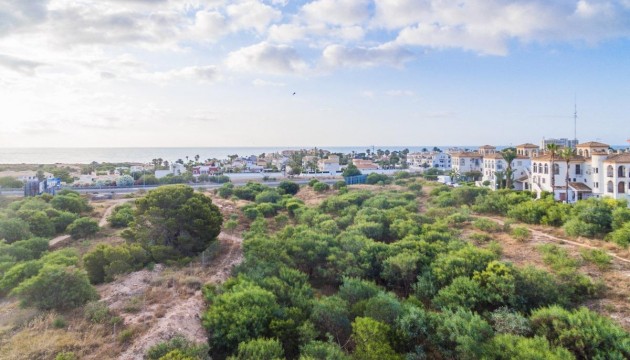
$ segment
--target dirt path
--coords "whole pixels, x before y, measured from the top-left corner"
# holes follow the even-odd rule
[[[104,212],[99,221],[99,227],[103,227],[107,225],[107,219],[111,214],[116,206],[132,200],[134,199],[118,199],[112,201],[110,206]],[[49,241],[49,248],[54,249],[64,244],[68,240],[70,239],[71,235],[64,234],[54,238]]]
[[[531,232],[533,237],[538,240],[545,240],[564,244],[568,244],[579,247],[589,249],[604,250],[600,247],[594,246],[577,242],[570,240],[553,236],[525,225]],[[504,225],[504,220],[498,218],[478,215],[474,215],[473,217],[481,218],[485,218],[496,222],[501,225]],[[630,264],[630,260],[621,257],[611,252],[605,252],[610,256],[622,262]]]
[[[178,333],[190,340],[196,342],[207,342],[207,334],[201,323],[200,314],[205,310],[205,306],[201,291],[196,289],[192,294],[186,292],[185,286],[178,288],[174,286],[167,289],[161,288],[149,295],[149,287],[161,277],[164,269],[158,266],[152,271],[144,270],[132,274],[119,282],[105,285],[99,290],[104,300],[114,309],[124,308],[125,301],[129,301],[130,297],[158,298],[155,303],[145,300],[146,305],[140,312],[133,314],[122,314],[125,324],[147,327],[142,334],[136,338],[118,358],[123,360],[142,359],[148,348],[162,341],[168,340]],[[218,237],[221,247],[220,255],[212,261],[210,266],[202,269],[196,274],[203,283],[209,283],[220,284],[230,277],[232,269],[243,260],[242,247],[243,238],[222,232]]]

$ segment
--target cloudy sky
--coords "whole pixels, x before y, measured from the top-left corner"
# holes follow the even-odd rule
[[[539,141],[543,137],[572,137],[574,97],[578,106],[578,138],[623,145],[630,136],[630,0],[308,0],[0,0],[0,147],[43,146],[264,146],[513,144]]]

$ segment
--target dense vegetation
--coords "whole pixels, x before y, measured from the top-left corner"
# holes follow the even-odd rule
[[[533,193],[505,190],[501,190],[492,192],[485,188],[463,187],[453,189],[443,186],[433,190],[433,203],[438,207],[461,206],[470,206],[475,212],[505,216],[529,224],[539,224],[562,227],[568,235],[604,239],[614,242],[623,247],[630,245],[630,211],[626,201],[607,198],[601,199],[592,198],[573,204],[568,204],[554,201],[551,194],[543,194],[540,199],[535,199]]]
[[[254,202],[243,208],[244,214],[253,221],[244,241],[245,260],[238,268],[234,277],[219,287],[205,287],[204,294],[209,306],[202,320],[209,332],[211,358],[306,359],[420,359],[426,358],[549,359],[583,359],[596,357],[622,358],[630,356],[630,336],[609,320],[580,306],[584,300],[598,296],[602,286],[577,270],[562,251],[549,246],[545,260],[558,266],[552,273],[529,266],[521,267],[500,260],[500,247],[491,243],[485,248],[475,246],[460,239],[459,227],[470,219],[468,206],[495,206],[484,189],[440,189],[432,194],[433,207],[421,214],[417,200],[421,184],[409,179],[407,191],[343,191],[325,200],[318,207],[309,207],[289,195],[252,185],[241,188],[225,187],[218,191],[224,198],[233,196]],[[499,193],[517,204],[531,201],[527,195]],[[487,231],[503,231],[488,223],[475,222],[474,226]],[[460,210],[454,206],[468,205]]]

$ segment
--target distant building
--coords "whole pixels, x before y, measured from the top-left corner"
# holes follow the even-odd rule
[[[451,157],[449,154],[441,152],[432,152],[425,152],[409,153],[407,156],[407,164],[410,169],[414,169],[435,168],[445,171],[449,171],[451,168]]]
[[[340,171],[341,167],[340,168],[339,157],[336,155],[329,155],[327,159],[320,159],[318,162],[318,170],[321,172],[327,172],[333,174],[335,174]]]
[[[358,159],[353,159],[352,162],[359,170],[378,170],[379,166],[370,160]]]
[[[530,157],[530,158],[536,156],[539,152],[540,147],[534,144],[528,143],[527,143],[516,146],[516,151],[517,155],[521,156]]]
[[[482,173],[483,169],[483,154],[476,152],[457,152],[451,154],[451,158],[452,170],[458,174],[463,175],[467,173],[475,172]]]
[[[506,179],[506,173],[508,166],[507,162],[501,153],[494,153],[483,156],[483,173],[481,183],[487,181],[491,184],[487,185],[492,189],[498,189],[498,179]],[[512,170],[512,177],[514,188],[517,190],[527,190],[528,186],[527,182],[522,181],[528,178],[529,169],[531,164],[531,159],[525,156],[519,155],[512,162],[511,166]]]
[[[543,138],[541,143],[541,147],[542,149],[546,149],[548,144],[555,144],[559,146],[560,147],[566,147],[575,148],[578,144],[578,139],[570,140],[566,138],[551,138],[547,139]]]

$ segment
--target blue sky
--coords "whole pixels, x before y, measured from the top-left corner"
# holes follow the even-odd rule
[[[0,104],[2,108],[0,146],[286,146],[512,144],[540,141],[542,137],[572,137],[574,96],[578,106],[578,138],[583,141],[595,140],[622,145],[630,136],[630,0],[525,0],[521,1],[501,0],[327,0],[305,1],[275,0],[34,0],[26,1],[0,0]]]

